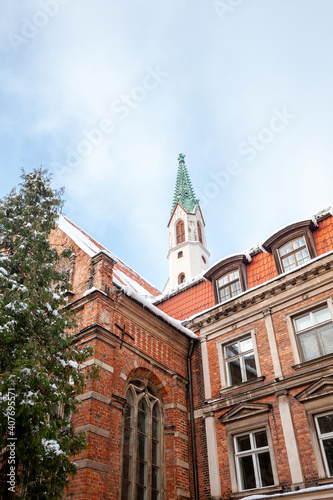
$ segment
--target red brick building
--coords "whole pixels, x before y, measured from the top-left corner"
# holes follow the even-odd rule
[[[78,317],[77,341],[94,346],[94,357],[86,363],[100,365],[100,379],[89,382],[78,414],[74,416],[76,432],[86,432],[88,447],[76,460],[79,470],[65,498],[71,499],[146,500],[201,499],[260,498],[287,498],[304,499],[333,498],[333,220],[332,209],[325,210],[309,219],[286,227],[247,251],[223,259],[209,267],[202,213],[190,185],[183,157],[181,155],[170,225],[170,283],[179,280],[177,285],[162,293],[66,218],[60,217],[58,229],[51,234],[51,242],[74,249],[72,258],[62,262],[72,284],[71,306]],[[199,276],[192,276],[198,265],[203,269]]]

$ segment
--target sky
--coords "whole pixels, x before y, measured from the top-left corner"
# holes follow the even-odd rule
[[[129,0],[121,2],[113,0],[2,0],[0,7],[0,198],[18,184],[22,167],[28,172],[41,165],[53,174],[53,187],[65,187],[63,212],[74,222],[159,288],[163,288],[168,276],[168,225],[177,172],[179,153],[183,153],[196,195],[199,199],[206,225],[207,245],[212,263],[231,253],[238,253],[266,239],[282,226],[308,217],[332,204],[333,141],[332,136],[333,104],[333,2],[329,0]]]

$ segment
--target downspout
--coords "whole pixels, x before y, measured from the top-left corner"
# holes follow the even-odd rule
[[[193,466],[194,488],[194,493],[195,497],[194,500],[199,500],[198,472],[197,471],[197,457],[196,444],[195,433],[194,416],[193,397],[192,378],[191,361],[191,357],[193,350],[194,345],[194,341],[195,340],[191,339],[189,349],[187,361],[188,373],[189,382],[188,385],[189,393],[190,415],[191,435],[191,439],[193,459]]]

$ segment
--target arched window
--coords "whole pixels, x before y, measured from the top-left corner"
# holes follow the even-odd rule
[[[123,436],[122,492],[121,493],[121,500],[160,500],[162,493],[161,462],[161,453],[162,447],[161,438],[162,418],[160,401],[149,387],[147,387],[139,381],[133,381],[129,387],[126,394],[126,403],[124,413]]]
[[[199,242],[203,243],[202,234],[201,226],[199,222],[197,222],[197,224],[198,238]]]
[[[184,222],[183,220],[179,220],[176,226],[176,234],[177,244],[181,243],[185,241],[185,235]]]
[[[181,251],[179,252],[178,253],[178,259],[183,257],[183,252]]]
[[[178,277],[178,284],[181,284],[185,282],[185,275],[184,273],[180,273]]]

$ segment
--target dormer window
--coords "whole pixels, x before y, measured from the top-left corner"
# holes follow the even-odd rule
[[[177,244],[179,244],[185,241],[185,233],[184,222],[185,221],[181,220],[177,222],[176,229],[176,236]]]
[[[241,292],[241,286],[239,274],[239,270],[235,270],[222,276],[221,278],[217,280],[217,286],[218,292],[219,302],[224,302],[235,296],[239,295]]]
[[[202,233],[201,226],[199,222],[197,222],[197,224],[198,238],[199,242],[203,244]]]
[[[217,304],[225,302],[237,296],[247,289],[247,275],[246,264],[249,262],[245,254],[240,254],[228,258],[221,261],[207,271],[204,276],[208,279],[211,280],[214,286],[215,300]]]
[[[286,272],[297,267],[310,260],[310,256],[304,236],[301,237],[289,242],[278,249],[278,253],[280,258],[281,266],[283,271]]]
[[[312,220],[307,220],[299,223],[293,224],[279,231],[269,238],[263,245],[263,246],[268,252],[273,254],[277,270],[279,274],[290,271],[309,261],[317,256],[316,249],[312,233],[317,227]]]

